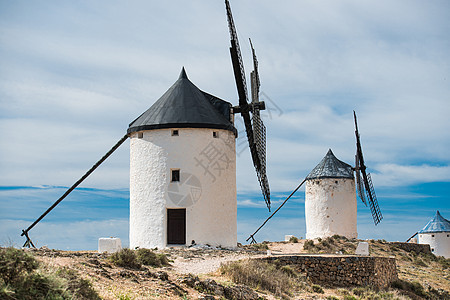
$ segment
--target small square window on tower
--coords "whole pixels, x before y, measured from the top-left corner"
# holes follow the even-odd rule
[[[213,131],[213,138],[218,138],[219,136],[218,132],[217,131]]]
[[[180,180],[180,170],[178,169],[172,169],[171,172],[171,181],[174,182],[179,182]]]
[[[142,139],[143,137],[143,132],[138,132],[137,136],[138,136],[139,139]]]
[[[172,136],[179,136],[179,130],[172,130]]]

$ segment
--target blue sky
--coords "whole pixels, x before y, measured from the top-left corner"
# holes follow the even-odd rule
[[[449,192],[450,188],[450,121],[450,3],[446,1],[302,1],[286,0],[282,4],[271,1],[231,1],[247,73],[251,68],[251,54],[247,39],[251,37],[258,55],[263,96],[269,109],[263,116],[267,129],[268,174],[275,208],[318,163],[330,147],[339,159],[352,164],[355,152],[352,110],[357,110],[365,160],[373,179],[384,219],[378,227],[373,225],[368,208],[358,203],[358,231],[361,238],[404,240],[427,223],[438,208],[444,217],[450,218]],[[0,244],[22,245],[23,241],[19,234],[105,153],[126,131],[128,124],[154,103],[173,83],[184,65],[190,79],[201,89],[234,103],[237,97],[229,54],[229,38],[223,1],[172,1],[168,4],[160,1],[46,1],[32,2],[0,0]],[[128,205],[129,155],[127,142],[72,194],[29,233],[37,244],[62,249],[95,249],[100,236],[118,236],[128,244]],[[263,203],[248,151],[240,146],[238,141],[237,173],[238,193],[238,238],[242,243],[269,214]],[[304,188],[256,236],[257,240],[282,240],[285,234],[305,235],[304,210]]]

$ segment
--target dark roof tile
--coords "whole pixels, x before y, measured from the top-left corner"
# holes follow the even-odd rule
[[[336,158],[330,148],[326,155],[316,167],[310,172],[306,178],[307,180],[325,178],[349,178],[354,179],[353,171],[352,167]]]

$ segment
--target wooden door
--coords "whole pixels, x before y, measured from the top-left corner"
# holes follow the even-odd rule
[[[186,244],[186,209],[167,209],[167,244]]]

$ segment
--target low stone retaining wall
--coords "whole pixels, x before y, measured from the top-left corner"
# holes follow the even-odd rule
[[[389,286],[390,283],[398,279],[395,258],[381,257],[357,256],[307,256],[300,255],[296,256],[272,256],[261,259],[275,264],[278,266],[283,266],[288,265],[292,268],[301,273],[306,273],[307,278],[313,283],[330,286],[370,286],[382,288]]]
[[[409,243],[399,242],[390,242],[389,244],[391,248],[391,249],[395,247],[396,247],[409,252],[422,253],[429,254],[433,253],[431,251],[430,245],[426,244]]]

